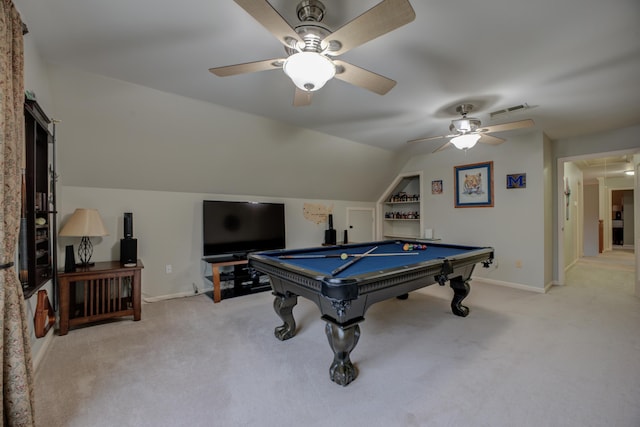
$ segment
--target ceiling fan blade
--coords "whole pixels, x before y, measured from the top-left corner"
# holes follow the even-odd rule
[[[432,152],[433,153],[435,153],[443,150],[448,148],[452,145],[450,141],[447,142]]]
[[[440,136],[435,136],[423,138],[420,138],[407,141],[407,143],[413,143],[422,142],[439,139],[445,138],[444,134]]]
[[[281,69],[285,59],[268,59],[270,60],[265,60],[240,64],[226,66],[220,67],[210,68],[209,71],[214,74],[222,77],[247,73],[277,69]]]
[[[439,139],[446,138],[452,138],[456,136],[458,136],[458,134],[452,134],[450,135],[444,135],[428,137],[424,138],[420,138],[407,141],[407,143],[412,143],[421,142]]]
[[[288,23],[271,5],[267,0],[235,0],[234,1],[269,31],[285,46],[291,47],[291,41],[294,40],[300,42],[300,38],[292,27]]]
[[[380,95],[384,95],[392,89],[396,85],[396,81],[359,67],[341,60],[333,60],[334,63],[341,72],[335,74],[335,78],[339,79],[346,82],[369,90]]]
[[[485,127],[478,129],[479,132],[488,133],[492,133],[505,131],[523,128],[534,126],[534,121],[530,119],[525,119],[527,120],[523,120],[501,124]]]
[[[343,54],[349,50],[356,47],[407,24],[415,19],[415,13],[408,0],[384,0],[361,15],[346,24],[325,38],[323,42],[332,43],[330,42],[339,43],[340,47],[327,53],[329,55],[335,56]],[[250,3],[250,1],[246,1],[243,3]]]
[[[502,143],[506,140],[494,136],[483,133],[480,133],[481,137],[479,141],[479,142],[493,145],[497,145]]]
[[[304,91],[296,87],[293,103],[294,106],[307,106],[311,104],[312,92]]]

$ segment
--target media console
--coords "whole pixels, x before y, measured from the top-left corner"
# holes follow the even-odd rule
[[[246,258],[231,257],[229,258],[225,257],[221,258],[206,257],[202,259],[211,266],[212,275],[205,277],[213,282],[213,287],[212,298],[215,304],[219,302],[223,299],[266,291],[271,289],[267,276],[258,272],[252,272],[248,267]],[[222,272],[220,267],[233,266],[233,272]],[[223,288],[222,282],[232,282],[232,286]]]

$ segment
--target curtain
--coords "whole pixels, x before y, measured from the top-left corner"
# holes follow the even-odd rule
[[[34,426],[34,414],[33,364],[31,357],[30,340],[27,324],[26,309],[21,285],[19,281],[16,268],[12,264],[16,257],[21,205],[21,172],[24,154],[24,84],[23,77],[24,65],[22,24],[21,19],[11,0],[0,0],[0,200],[0,282],[0,317],[2,336],[0,357],[2,362],[1,384],[3,403],[1,407],[3,426]]]

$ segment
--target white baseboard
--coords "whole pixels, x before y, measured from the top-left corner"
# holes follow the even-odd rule
[[[45,336],[37,354],[31,356],[32,357],[34,372],[36,372],[46,353],[52,341],[55,334],[54,327],[52,327]]]
[[[564,272],[567,273],[568,270],[576,264],[579,260],[580,259],[576,259],[564,268]]]
[[[549,291],[550,290],[552,286],[556,285],[560,285],[559,284],[555,282],[557,281],[552,281],[546,284],[544,289],[545,291],[545,293]]]
[[[533,292],[540,293],[546,293],[548,287],[542,288],[511,282],[509,282],[492,279],[480,277],[472,277],[472,283],[484,283],[501,286],[517,289]]]
[[[203,294],[205,292],[186,291],[188,292],[183,292],[179,293],[166,295],[151,297],[143,297],[143,303],[152,303],[165,300],[181,298],[190,297]]]

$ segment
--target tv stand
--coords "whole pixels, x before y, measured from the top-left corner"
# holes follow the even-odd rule
[[[267,283],[263,284],[258,281],[258,286],[254,287],[252,283],[249,288],[241,290],[243,281],[256,282],[251,277],[241,273],[248,262],[246,258],[241,255],[234,255],[230,258],[227,257],[215,259],[209,258],[204,258],[205,261],[210,264],[212,272],[213,292],[212,298],[214,303],[220,302],[223,298],[223,293],[221,287],[221,276],[220,267],[229,266],[235,266],[235,272],[230,280],[234,280],[234,291],[237,287],[239,292],[232,292],[233,295],[228,295],[224,297],[244,295],[270,289],[270,285]]]

